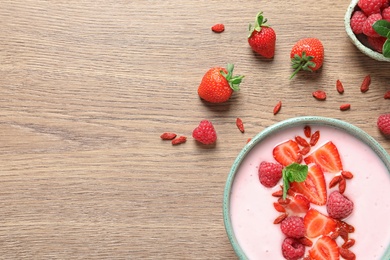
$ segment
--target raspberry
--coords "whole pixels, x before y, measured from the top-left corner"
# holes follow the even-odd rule
[[[382,0],[382,9],[389,7],[390,3],[390,1],[386,0]]]
[[[369,15],[366,21],[363,25],[363,33],[368,36],[371,37],[380,37],[380,36],[372,27],[375,22],[382,19],[382,15],[380,13]]]
[[[333,191],[329,196],[327,204],[327,211],[329,216],[336,219],[343,219],[350,215],[352,213],[354,206],[353,202],[343,195],[338,191]]]
[[[296,238],[300,238],[304,236],[306,232],[303,218],[302,217],[294,216],[289,216],[282,221],[280,225],[281,230],[287,237]]]
[[[355,34],[359,34],[363,33],[363,26],[366,20],[367,20],[367,16],[361,11],[355,11],[352,16],[350,22],[351,28],[352,30]]]
[[[390,137],[390,114],[383,114],[379,116],[377,121],[377,125],[380,131],[385,135]]]
[[[367,16],[374,14],[380,13],[380,10],[383,4],[383,0],[359,0],[358,5]]]
[[[275,186],[279,181],[282,177],[282,173],[283,167],[281,164],[262,161],[259,166],[258,172],[260,183],[266,187],[270,188]]]
[[[194,139],[204,144],[213,144],[217,139],[216,131],[215,130],[213,125],[210,121],[206,120],[202,120],[199,125],[199,126],[194,129],[192,135]]]
[[[387,38],[383,37],[367,37],[368,43],[371,48],[376,51],[382,54],[383,46]]]
[[[382,18],[390,22],[390,7],[386,7],[388,8],[384,8],[382,11]]]
[[[305,246],[296,239],[287,237],[288,238],[285,238],[282,244],[282,253],[285,259],[286,258],[288,260],[296,260],[304,256],[305,252]]]

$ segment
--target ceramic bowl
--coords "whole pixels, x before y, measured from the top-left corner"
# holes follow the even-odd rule
[[[345,29],[347,34],[354,45],[364,54],[376,60],[390,62],[390,58],[385,58],[382,54],[375,51],[365,46],[358,38],[353,32],[350,25],[350,20],[352,15],[354,11],[357,7],[357,4],[359,0],[352,0],[346,12],[344,19]]]
[[[258,158],[256,151],[266,149],[268,155],[269,147],[269,143],[270,137],[281,131],[283,136],[284,131],[295,127],[295,129],[309,125],[313,127],[319,127],[324,126],[332,129],[335,128],[341,131],[343,138],[347,135],[358,142],[363,143],[364,147],[368,146],[368,150],[372,150],[374,156],[379,157],[378,161],[382,161],[385,169],[389,172],[390,179],[390,157],[386,150],[382,147],[370,136],[361,129],[343,121],[335,119],[323,117],[311,117],[302,117],[292,118],[275,124],[267,128],[255,136],[239,153],[232,166],[225,185],[223,201],[223,214],[226,233],[235,252],[239,259],[248,259],[248,258],[242,246],[236,236],[233,228],[233,224],[231,212],[231,202],[233,185],[240,169],[244,165],[251,165],[251,173],[247,175],[253,175],[250,187],[241,187],[241,190],[255,189],[260,189],[264,190],[266,196],[271,196],[270,191],[263,187],[258,181],[257,173],[258,159],[254,162],[252,158]],[[358,185],[363,185],[363,190],[366,185],[364,178],[369,178],[361,175],[360,177],[354,177],[359,184],[355,182],[356,187],[361,187]],[[390,245],[388,245],[386,251],[381,259],[390,259]],[[270,225],[275,225],[272,223],[274,216],[278,216],[277,212],[270,211],[271,219]],[[256,206],[261,213],[264,214],[264,205]],[[260,232],[261,239],[269,240],[266,234],[261,234],[262,229]],[[264,243],[264,241],[256,241],[259,245]],[[388,197],[383,197],[388,200],[387,205],[389,205],[390,201]],[[258,203],[262,204],[260,195]],[[358,203],[369,203],[365,201],[361,201]],[[242,212],[246,213],[246,207]],[[255,229],[250,225],[249,229]],[[272,148],[270,152],[272,159]],[[243,215],[241,215],[240,219],[243,219]],[[366,197],[367,201],[371,199]],[[268,200],[267,203],[262,203],[268,205]],[[247,174],[245,169],[245,175]],[[357,214],[356,216],[362,216]]]

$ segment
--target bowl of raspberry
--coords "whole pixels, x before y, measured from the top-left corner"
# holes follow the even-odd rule
[[[346,32],[352,42],[361,52],[374,59],[380,61],[385,61],[390,62],[389,50],[384,52],[384,46],[386,42],[387,50],[390,46],[390,39],[388,34],[384,33],[380,34],[374,29],[373,25],[378,21],[390,24],[390,0],[352,0],[345,14],[344,21]]]
[[[233,249],[239,259],[285,259],[289,260],[308,259],[316,260],[321,259],[377,259],[386,260],[390,259],[390,226],[387,219],[390,214],[390,199],[386,195],[390,189],[390,155],[370,136],[360,129],[344,121],[330,118],[309,116],[287,119],[266,128],[247,143],[238,155],[232,166],[226,182],[223,200],[223,213],[226,232]]]

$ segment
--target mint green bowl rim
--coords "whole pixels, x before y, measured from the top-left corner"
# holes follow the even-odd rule
[[[232,166],[228,176],[224,190],[223,203],[223,212],[224,224],[227,235],[234,250],[239,259],[248,259],[239,244],[234,234],[230,217],[230,196],[232,187],[236,173],[246,155],[259,143],[267,137],[285,129],[297,126],[306,125],[320,125],[334,127],[343,130],[357,138],[369,146],[379,157],[384,163],[390,174],[390,156],[387,152],[375,139],[359,128],[351,124],[341,120],[332,118],[312,116],[306,116],[302,117],[296,117],[285,120],[268,127],[258,134],[249,142],[246,145],[237,156]],[[387,248],[381,259],[386,260],[390,259],[390,244]]]

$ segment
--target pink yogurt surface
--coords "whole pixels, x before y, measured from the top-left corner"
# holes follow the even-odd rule
[[[390,243],[390,205],[389,201],[390,181],[389,172],[382,161],[370,147],[350,134],[336,128],[325,126],[311,125],[312,131],[320,130],[321,136],[316,146],[312,147],[312,151],[329,141],[333,142],[338,148],[343,165],[343,169],[351,172],[355,175],[352,180],[347,180],[347,187],[344,194],[354,202],[354,211],[345,221],[355,227],[355,232],[350,234],[350,238],[354,238],[357,242],[351,249],[356,255],[358,259],[380,259]],[[303,126],[285,129],[270,136],[258,143],[247,155],[237,170],[232,187],[230,201],[230,215],[233,231],[240,247],[249,259],[284,259],[281,250],[281,245],[284,238],[279,225],[273,224],[274,219],[280,214],[272,207],[277,198],[271,196],[272,192],[280,189],[279,185],[273,188],[266,188],[260,184],[258,177],[258,167],[261,161],[275,162],[272,153],[273,148],[278,144],[287,140],[292,139],[297,135],[304,137]],[[327,184],[335,174],[325,173]],[[327,215],[326,206],[315,208]],[[328,196],[333,189],[328,189]],[[306,248],[306,256],[309,248]]]

